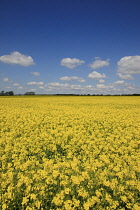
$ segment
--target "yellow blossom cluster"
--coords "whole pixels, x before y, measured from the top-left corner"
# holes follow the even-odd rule
[[[10,97],[0,97],[1,135],[1,209],[6,210],[94,210],[140,210],[139,200],[140,190],[140,184],[139,180],[140,170],[140,96],[59,96],[12,96]]]

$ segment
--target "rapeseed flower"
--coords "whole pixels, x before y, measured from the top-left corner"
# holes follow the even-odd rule
[[[42,210],[46,209],[51,210],[89,210],[93,209],[98,210],[109,210],[116,209],[123,210],[127,209],[140,210],[139,201],[140,186],[139,181],[140,166],[139,145],[139,133],[140,123],[139,119],[140,107],[140,97],[89,97],[84,96],[78,97],[69,97],[49,96],[43,97],[39,96],[33,97],[15,97],[0,97],[0,103],[1,107],[0,114],[2,119],[1,130],[1,173],[1,206],[2,210],[16,209],[35,210]]]

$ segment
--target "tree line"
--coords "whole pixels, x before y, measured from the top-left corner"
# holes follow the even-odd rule
[[[9,91],[5,92],[6,91],[1,91],[0,94],[0,96],[13,96],[14,94],[14,92],[13,91]]]
[[[135,93],[133,94],[49,94],[49,95],[64,96],[140,96],[140,94]],[[0,94],[0,96],[13,96],[14,94],[14,92],[12,91],[4,92],[6,91],[1,91]],[[36,95],[35,92],[27,92],[24,94],[18,94],[21,95]],[[46,94],[36,94],[39,95],[48,95]]]

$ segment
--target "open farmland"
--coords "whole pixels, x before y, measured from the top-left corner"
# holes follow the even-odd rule
[[[2,210],[51,210],[93,210],[91,209],[100,210],[140,210],[139,204],[140,186],[139,182],[140,164],[140,155],[139,150],[140,140],[139,136],[140,124],[140,97],[128,96],[19,96],[12,96],[10,97],[0,97],[0,101],[1,111],[0,116],[2,120],[1,125],[1,160],[2,164],[1,179],[1,201]]]

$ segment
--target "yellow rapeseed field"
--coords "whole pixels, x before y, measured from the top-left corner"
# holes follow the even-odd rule
[[[2,210],[109,210],[140,210],[139,200],[140,192],[139,173],[140,175],[140,132],[140,97],[130,96],[31,96],[11,96],[7,97],[0,97],[0,103],[1,109],[0,113],[1,121],[1,207]]]

